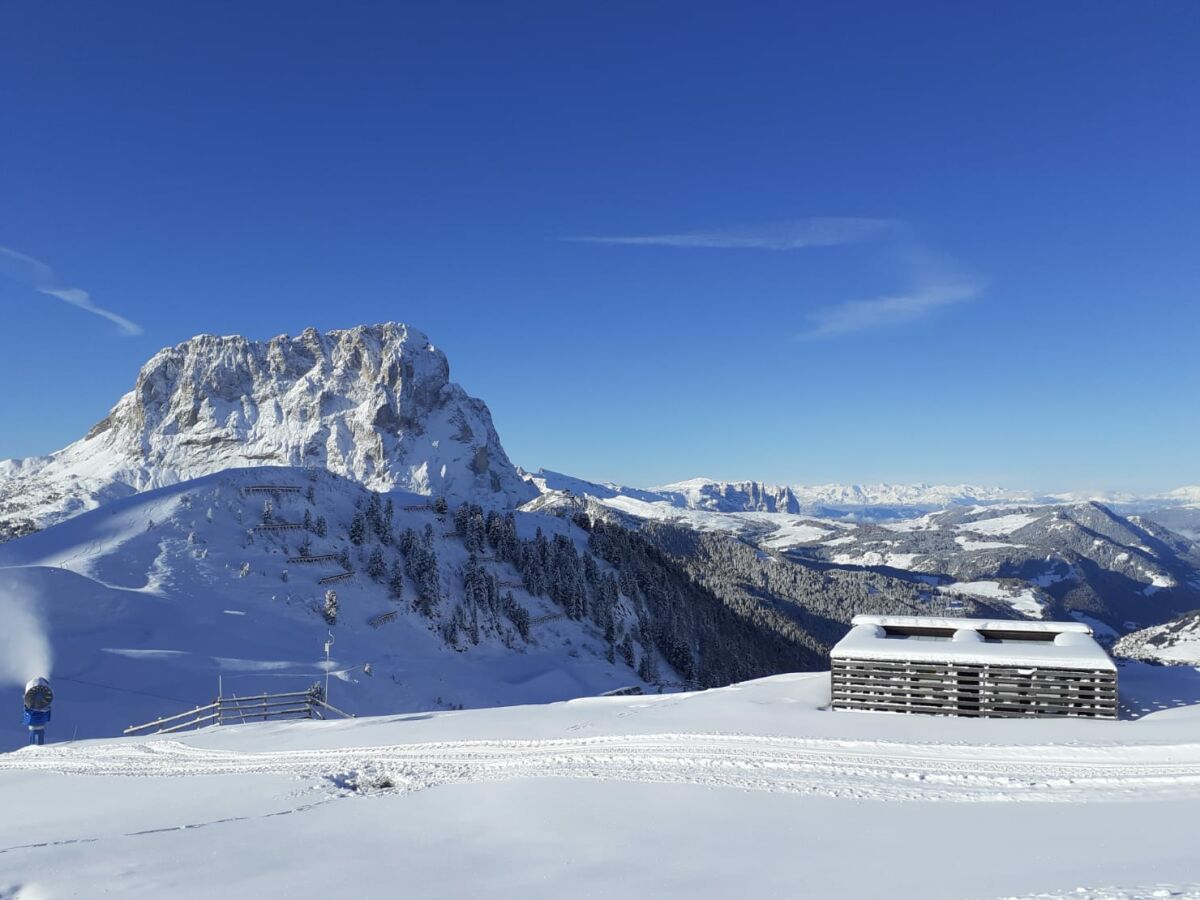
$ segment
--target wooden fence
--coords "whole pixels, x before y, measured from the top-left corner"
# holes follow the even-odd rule
[[[378,628],[398,618],[398,612],[394,610],[373,616],[368,620],[368,624],[373,628]]]
[[[143,735],[168,734],[215,725],[242,724],[254,722],[336,718],[353,718],[353,716],[326,703],[317,691],[309,691],[258,695],[243,697],[219,697],[210,704],[140,725],[130,726],[123,731],[124,735]]]

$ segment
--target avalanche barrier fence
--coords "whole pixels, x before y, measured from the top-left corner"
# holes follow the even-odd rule
[[[354,718],[350,714],[328,704],[318,691],[310,691],[244,696],[219,697],[211,703],[174,715],[126,728],[122,734],[141,736],[172,733],[214,725],[244,724],[254,722],[338,718]]]

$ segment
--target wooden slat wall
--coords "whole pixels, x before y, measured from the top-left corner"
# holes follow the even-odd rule
[[[832,660],[833,709],[911,712],[955,716],[988,717],[1067,716],[1116,719],[1118,705],[1116,675],[1112,671],[995,665],[842,659]]]

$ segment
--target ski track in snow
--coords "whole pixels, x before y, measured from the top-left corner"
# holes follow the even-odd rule
[[[1200,743],[1159,746],[1032,746],[899,744],[727,734],[669,733],[541,740],[493,740],[426,743],[365,748],[255,752],[206,749],[171,740],[36,748],[0,756],[0,771],[21,770],[77,775],[162,777],[257,774],[286,775],[307,778],[352,791],[379,788],[409,792],[455,783],[550,777],[671,783],[873,800],[1066,802],[1172,798],[1200,794]]]

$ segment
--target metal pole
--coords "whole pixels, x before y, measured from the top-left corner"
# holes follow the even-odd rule
[[[330,660],[330,654],[331,648],[334,642],[334,637],[331,631],[329,631],[327,640],[324,645],[326,666],[325,669],[325,679],[324,698],[327,703],[329,699],[329,678],[331,665]]]

